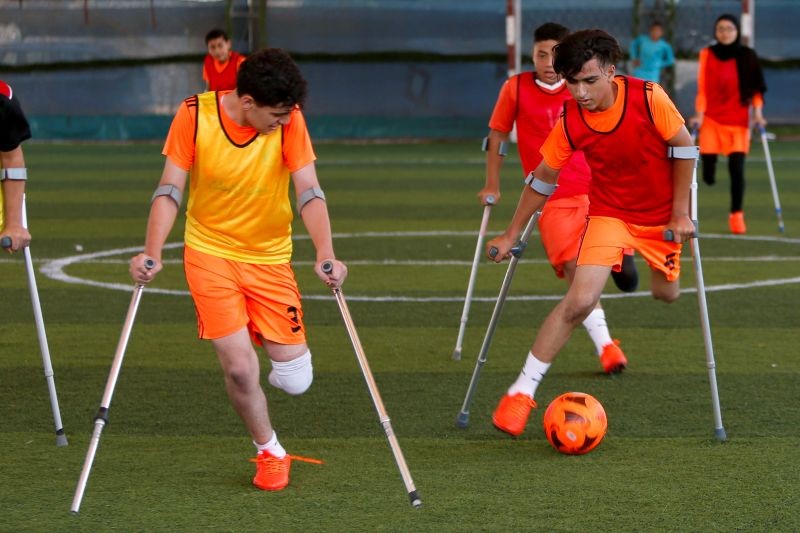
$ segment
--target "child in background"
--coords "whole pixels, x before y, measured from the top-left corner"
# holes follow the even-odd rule
[[[225,31],[218,29],[213,29],[205,36],[208,52],[204,60],[203,77],[208,91],[231,90],[236,88],[236,77],[239,67],[244,60],[244,56],[232,50],[230,40]]]

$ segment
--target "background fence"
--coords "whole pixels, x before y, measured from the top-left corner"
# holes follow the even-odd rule
[[[182,98],[202,90],[201,63],[205,51],[204,34],[215,26],[229,29],[236,49],[245,53],[263,44],[285,48],[294,55],[311,84],[307,112],[314,137],[482,137],[499,88],[506,76],[505,0],[439,0],[433,3],[422,0],[115,0],[0,0],[0,76],[14,86],[32,121],[36,138],[103,139],[159,139],[164,136],[173,112]],[[545,21],[557,21],[573,29],[598,26],[616,35],[623,47],[655,17],[663,21],[680,60],[668,86],[684,115],[693,114],[697,51],[713,40],[713,20],[722,13],[741,14],[741,0],[559,0],[523,0],[523,51],[528,53],[534,27]],[[765,114],[772,123],[800,123],[800,105],[792,90],[800,79],[800,38],[793,30],[800,26],[800,2],[793,0],[756,0],[755,48],[765,61],[768,90]]]

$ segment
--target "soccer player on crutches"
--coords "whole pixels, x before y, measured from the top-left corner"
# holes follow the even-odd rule
[[[27,228],[27,216],[25,206],[25,185],[27,174],[21,143],[30,138],[30,129],[25,116],[10,86],[0,80],[0,161],[2,165],[0,172],[0,180],[3,184],[0,188],[0,247],[10,252],[23,251],[37,332],[54,420],[57,446],[64,446],[68,444],[62,425],[51,362],[29,245],[31,241],[31,236]]]
[[[778,194],[770,150],[766,131],[763,125],[759,124],[758,125],[762,144],[765,156],[770,182],[775,208],[776,214],[778,221],[778,229],[782,234],[784,231],[784,224],[782,216],[782,212]]]
[[[512,77],[502,87],[489,122],[490,133],[483,143],[486,154],[486,183],[477,196],[484,205],[490,196],[496,204],[500,199],[500,172],[511,128],[516,124],[523,175],[527,176],[542,160],[540,149],[548,134],[559,119],[565,102],[573,99],[563,82],[552,69],[553,49],[568,33],[568,29],[559,24],[545,23],[535,29],[532,51],[535,72],[525,72]],[[588,195],[592,174],[581,151],[577,152],[560,173],[558,189],[548,201],[538,222],[538,228],[544,250],[556,276],[571,284],[574,275],[576,259],[589,205]],[[599,302],[582,323],[594,345],[594,351],[604,372],[612,374],[622,371],[627,364],[627,359],[618,342],[611,338],[603,306]],[[631,250],[626,250],[620,272],[612,272],[612,277],[619,289],[629,293],[637,289],[638,277]]]

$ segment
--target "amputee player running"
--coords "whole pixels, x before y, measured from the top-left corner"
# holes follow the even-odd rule
[[[160,183],[153,196],[144,251],[130,260],[130,272],[135,283],[149,283],[162,268],[162,249],[179,210],[188,172],[191,176],[185,233],[184,269],[196,310],[200,338],[210,340],[220,361],[229,399],[246,426],[257,449],[255,485],[263,490],[280,490],[288,484],[291,459],[304,459],[286,454],[271,424],[265,394],[260,383],[260,363],[252,341],[264,348],[272,364],[268,383],[294,396],[307,391],[313,379],[311,354],[307,346],[300,297],[290,262],[292,251],[291,231],[292,209],[289,197],[290,178],[296,192],[297,207],[316,249],[315,274],[330,287],[339,287],[347,275],[347,267],[335,258],[325,197],[317,178],[312,146],[301,109],[306,96],[306,82],[293,60],[281,49],[263,49],[251,55],[239,69],[236,91],[206,92],[184,100],[174,119],[163,150],[166,160]],[[328,260],[334,265],[331,274],[322,273],[321,265]],[[144,267],[147,257],[157,261],[152,271]]]
[[[639,252],[651,268],[651,292],[656,299],[671,302],[678,299],[681,243],[692,236],[695,228],[689,215],[690,184],[698,152],[680,114],[661,86],[639,79],[615,75],[615,64],[622,56],[620,46],[612,36],[601,30],[582,30],[567,36],[555,49],[554,70],[564,78],[574,99],[565,104],[564,113],[541,147],[543,159],[527,180],[511,222],[503,234],[489,241],[486,249],[496,248],[495,262],[506,259],[519,234],[535,211],[541,209],[554,190],[560,171],[576,151],[583,150],[592,173],[589,191],[589,214],[579,251],[573,281],[563,299],[546,318],[540,328],[520,375],[501,400],[493,415],[493,422],[499,429],[516,436],[523,432],[532,408],[537,387],[572,332],[596,306],[611,270],[620,268],[624,248],[633,248]],[[664,241],[663,234],[669,228],[678,242]]]
[[[487,152],[486,183],[478,195],[481,202],[486,206],[488,197],[500,198],[500,171],[505,151],[502,147],[509,141],[509,134],[516,121],[518,145],[523,171],[526,176],[538,166],[542,159],[539,149],[559,119],[565,102],[572,99],[564,80],[559,78],[553,69],[553,48],[570,32],[566,27],[555,23],[546,23],[535,29],[532,55],[536,72],[526,72],[513,76],[503,85],[489,123],[490,131],[485,144]],[[589,203],[589,186],[591,174],[583,153],[577,150],[560,172],[558,188],[545,205],[538,223],[543,246],[556,275],[571,284],[574,276],[580,241],[585,226]],[[603,308],[599,301],[582,323],[594,344],[604,372],[619,373],[627,364],[627,360],[617,341],[611,338]],[[636,290],[638,278],[631,250],[626,250],[621,272],[611,272],[619,288],[628,292]]]
[[[11,246],[7,251],[12,252],[20,250],[29,245],[31,240],[31,235],[23,223],[23,203],[27,173],[23,150],[21,144],[31,137],[29,124],[12,87],[0,80],[0,164],[0,175],[0,238],[7,237],[11,239]]]

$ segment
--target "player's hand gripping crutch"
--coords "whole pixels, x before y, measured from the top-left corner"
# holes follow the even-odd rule
[[[497,325],[518,262],[540,215],[538,210],[530,219],[519,240],[517,245],[511,249],[512,256],[499,293],[476,363],[463,404],[456,420],[456,425],[463,428],[468,425],[469,417],[469,409],[483,364],[486,362],[493,335]],[[497,248],[491,248],[490,254],[493,258],[498,252]]]
[[[108,423],[108,413],[114,390],[121,368],[125,352],[141,297],[144,284],[135,284],[124,324],[114,357],[100,406],[94,420],[94,427],[85,459],[71,507],[71,513],[78,513],[87,483],[90,472],[104,426]],[[156,266],[153,259],[147,258],[145,262],[145,267],[150,270]]]
[[[474,256],[471,270],[463,309],[461,317],[459,330],[455,348],[452,357],[455,360],[461,360],[463,341],[467,324],[472,295],[476,279],[479,261],[482,254],[483,241],[485,237],[490,215],[491,209],[495,202],[494,196],[490,195],[486,197],[486,203],[481,222]]]
[[[782,216],[782,211],[779,198],[772,161],[766,130],[763,126],[759,125],[759,130],[764,153],[766,160],[767,167],[776,214],[778,222],[778,229],[782,234],[784,231],[784,224]]]
[[[712,341],[700,251],[697,229],[690,240],[693,258],[693,263],[696,281],[698,302],[708,371],[716,438],[721,441],[727,440],[726,432],[723,426],[716,374],[716,367]],[[696,228],[698,227],[697,195],[697,168],[695,163],[691,182],[690,207],[690,214]],[[675,236],[671,230],[665,230],[663,239],[673,241]],[[692,136],[693,142],[696,138],[696,131],[693,129]]]
[[[49,349],[41,307],[32,259],[29,246],[23,246],[23,253],[32,305],[35,321],[46,383],[48,388],[55,429],[57,446],[66,446],[68,442],[63,428],[58,401]],[[13,244],[11,237],[5,236],[0,242],[0,248],[10,249]],[[27,220],[25,196],[23,194],[22,207],[22,224],[27,228]]]
[[[379,417],[380,423],[384,430],[398,467],[411,503],[414,508],[419,508],[422,504],[421,500],[417,493],[414,483],[395,434],[392,428],[390,420],[378,390],[349,311],[344,295],[339,287],[333,287],[332,291],[335,297],[361,369],[367,384],[370,394]],[[327,274],[333,272],[333,264],[329,261],[325,261],[321,266],[322,272]]]

